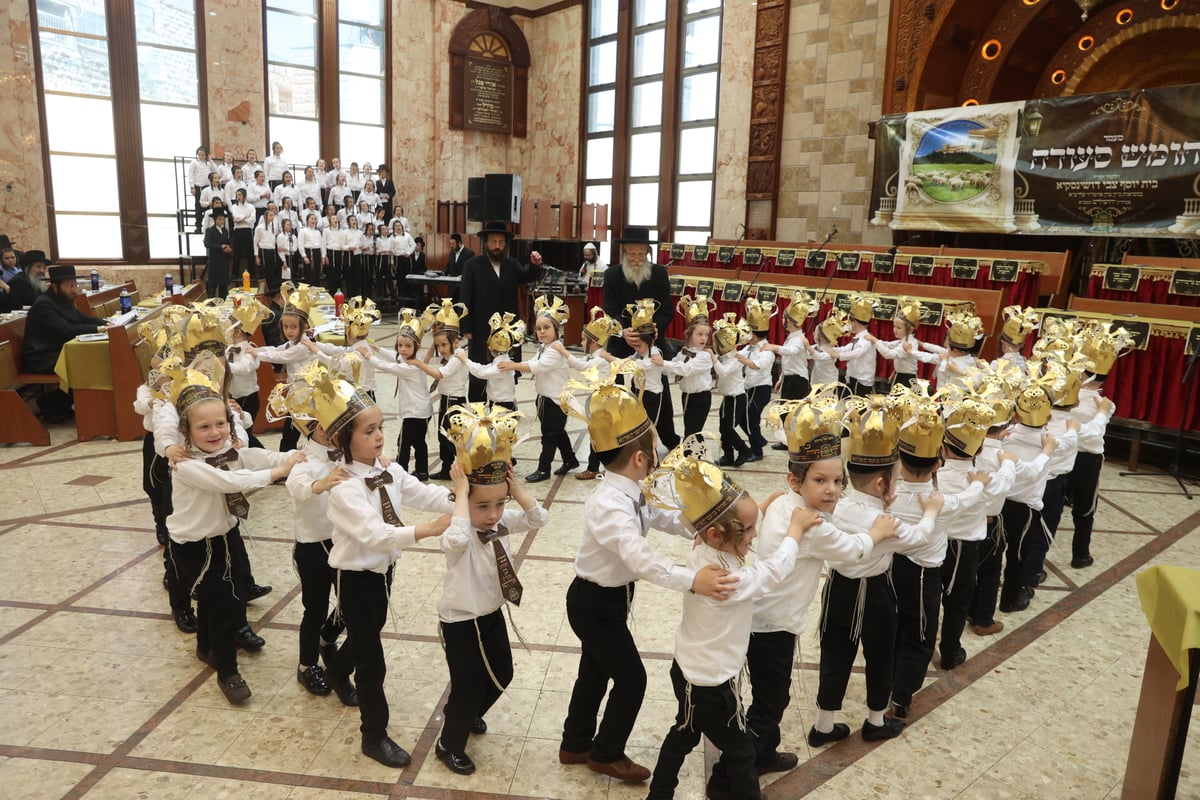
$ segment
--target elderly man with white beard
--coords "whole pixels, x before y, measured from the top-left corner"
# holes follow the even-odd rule
[[[20,267],[6,284],[0,279],[0,311],[8,311],[31,306],[39,294],[45,291],[47,285],[46,274],[50,261],[42,250],[29,250],[20,259]],[[6,265],[9,261],[17,265],[16,253],[11,248],[0,249],[0,259]]]
[[[620,260],[604,271],[603,308],[607,315],[621,322],[623,329],[622,337],[610,337],[607,347],[609,353],[622,358],[634,356],[639,341],[663,348],[666,330],[675,312],[670,293],[667,268],[651,262],[650,247],[658,242],[650,240],[648,228],[626,226],[623,236],[613,241],[621,247]],[[655,423],[660,442],[670,450],[680,442],[675,430],[669,385],[663,376],[657,415],[647,409]],[[648,298],[657,302],[658,306],[654,316],[654,332],[643,334],[632,328],[632,316],[628,308],[639,300]]]

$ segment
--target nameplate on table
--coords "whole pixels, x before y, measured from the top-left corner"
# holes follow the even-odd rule
[[[920,309],[921,311],[921,316],[920,320],[922,325],[941,325],[944,313],[944,306],[941,302],[922,301]]]
[[[1177,295],[1190,296],[1200,296],[1200,271],[1195,271],[1177,270],[1174,274],[1171,283],[1169,293]]]
[[[1124,266],[1110,266],[1105,268],[1102,286],[1103,290],[1129,292],[1136,292],[1140,282],[1140,268]]]
[[[669,252],[671,260],[680,260],[686,257],[686,245],[674,243],[670,245]]]
[[[969,258],[957,257],[952,260],[951,271],[952,278],[962,280],[977,280],[979,269],[979,262],[977,258]]]
[[[715,290],[715,282],[712,280],[698,280],[696,288],[696,296],[702,295],[710,299],[714,298]]]
[[[837,270],[841,272],[857,272],[861,264],[861,254],[858,252],[847,252],[838,254],[837,259]]]
[[[833,296],[833,303],[834,307],[843,311],[849,314],[851,309],[851,298],[849,293],[842,293],[840,292]]]
[[[1191,356],[1200,351],[1200,325],[1191,328],[1185,342],[1185,355]]]
[[[722,301],[734,303],[740,303],[742,299],[744,284],[740,282],[726,282],[723,287],[721,297]]]
[[[710,249],[708,245],[697,245],[693,247],[692,260],[695,262],[703,262],[708,260]]]
[[[680,296],[684,293],[685,285],[685,279],[681,276],[672,276],[668,278],[669,292],[672,296]]]
[[[872,274],[893,274],[895,265],[895,258],[893,254],[888,253],[874,254],[872,265]]]
[[[1137,350],[1143,350],[1147,349],[1150,338],[1151,330],[1151,324],[1143,320],[1136,320],[1125,318],[1115,318],[1114,323],[1119,325],[1127,330],[1133,340],[1133,348]]]
[[[934,257],[930,255],[925,255],[921,256],[912,256],[910,260],[909,269],[908,273],[910,277],[931,277],[934,271]]]
[[[822,250],[808,251],[805,260],[805,268],[813,270],[824,270],[826,263],[826,252]]]
[[[782,249],[777,252],[776,259],[776,265],[779,267],[790,268],[794,266],[797,254],[795,249]]]
[[[604,286],[604,278],[605,272],[601,270],[593,272],[590,279],[590,287],[601,288]]]
[[[998,259],[993,261],[989,273],[989,280],[993,282],[1000,282],[1015,283],[1019,275],[1019,262],[1015,260],[1005,259]]]
[[[873,311],[873,318],[877,320],[892,320],[895,316],[898,305],[898,297],[876,297],[877,303]]]
[[[773,286],[761,285],[756,287],[755,292],[756,299],[761,303],[769,303],[776,302],[778,298],[778,286]],[[794,250],[793,255],[794,258]]]
[[[731,263],[735,254],[735,248],[731,246],[722,246],[718,248],[717,255],[717,262],[723,264]]]
[[[749,247],[744,250],[742,259],[743,265],[750,266],[758,266],[762,261],[762,249],[758,247]]]

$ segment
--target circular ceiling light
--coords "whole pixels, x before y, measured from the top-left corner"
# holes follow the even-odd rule
[[[979,106],[979,101],[975,98],[969,98],[962,103],[963,107],[975,106]]]
[[[1129,8],[1123,8],[1116,13],[1115,20],[1117,24],[1123,26],[1128,24],[1134,19],[1134,12]]]
[[[1161,0],[1160,4],[1162,9],[1166,11],[1170,11],[1175,9],[1177,7],[1179,0]]]
[[[1060,85],[1064,83],[1067,77],[1066,70],[1058,69],[1053,72],[1051,76],[1051,82],[1055,85]]]
[[[1000,41],[993,38],[984,43],[981,49],[981,54],[985,61],[993,61],[998,57],[1002,49],[1002,45]]]
[[[1089,35],[1083,35],[1078,41],[1077,46],[1080,51],[1088,51],[1094,46],[1095,40],[1093,36]]]

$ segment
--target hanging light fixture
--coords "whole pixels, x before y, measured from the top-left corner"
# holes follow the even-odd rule
[[[1089,16],[1090,11],[1099,3],[1099,0],[1073,0],[1081,8],[1081,21],[1086,22]]]

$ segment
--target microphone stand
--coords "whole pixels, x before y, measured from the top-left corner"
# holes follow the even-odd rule
[[[1142,471],[1135,472],[1123,471],[1119,473],[1119,477],[1146,477],[1169,476],[1175,480],[1188,501],[1194,499],[1185,482],[1181,468],[1185,447],[1185,438],[1188,410],[1195,408],[1196,399],[1195,394],[1196,381],[1191,380],[1200,352],[1198,348],[1188,359],[1186,368],[1180,382],[1185,388],[1186,400],[1175,438],[1172,461],[1165,469],[1146,472]]]
[[[831,270],[826,282],[818,299],[818,307],[824,300],[827,294],[828,289],[837,270],[837,264]],[[825,248],[839,232],[835,224],[829,234],[814,253],[823,255]],[[815,323],[816,315],[814,314],[805,333],[806,337],[811,335]],[[806,264],[808,257],[806,256]]]

